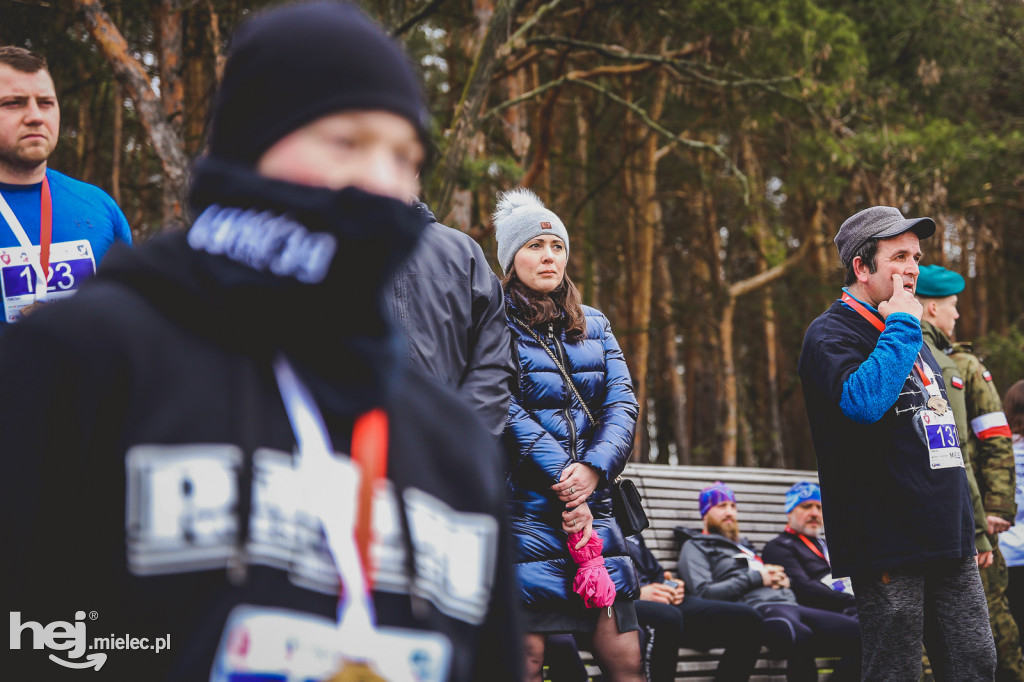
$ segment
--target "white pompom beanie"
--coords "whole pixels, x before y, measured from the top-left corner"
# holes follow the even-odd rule
[[[492,218],[495,229],[498,259],[504,274],[508,273],[512,265],[516,254],[526,243],[540,235],[552,235],[561,239],[565,246],[567,257],[569,250],[569,239],[565,226],[556,214],[546,208],[538,196],[527,188],[516,188],[499,194],[497,206]]]

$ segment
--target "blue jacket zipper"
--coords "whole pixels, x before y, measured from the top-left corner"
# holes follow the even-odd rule
[[[573,461],[577,461],[577,434],[571,408],[572,406],[572,389],[566,385],[566,405],[564,408],[565,417],[568,425],[570,438],[570,456]],[[560,360],[568,376],[568,367],[565,353],[562,345],[554,333],[553,325],[549,322],[548,327],[548,335],[551,340],[556,353]]]

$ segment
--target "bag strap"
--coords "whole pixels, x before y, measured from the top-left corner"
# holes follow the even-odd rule
[[[536,340],[553,361],[565,380],[567,385],[576,397],[590,422],[596,427],[597,423],[580,394],[570,376],[556,356],[535,331],[516,316],[512,316],[513,320]]]

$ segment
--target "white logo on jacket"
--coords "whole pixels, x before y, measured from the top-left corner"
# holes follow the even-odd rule
[[[337,247],[337,241],[332,234],[321,232],[311,232],[290,217],[267,211],[258,212],[252,209],[226,208],[213,204],[201,213],[188,233],[188,242],[194,249],[225,256],[258,271],[269,271],[276,275],[292,277],[303,283],[314,284],[324,280]]]
[[[242,450],[232,444],[135,446],[126,455],[127,481],[126,522],[129,570],[136,575],[163,575],[227,567],[237,552],[240,467],[243,461]],[[417,488],[406,488],[402,499],[414,550],[415,582],[411,590],[400,509],[393,485],[388,481],[377,490],[373,511],[375,590],[403,594],[416,593],[450,616],[475,625],[482,622],[488,609],[496,567],[498,525],[496,519],[486,514],[456,511],[437,498]],[[325,541],[316,512],[303,494],[291,454],[263,448],[254,452],[249,533],[245,546],[247,562],[285,570],[296,585],[334,595],[339,589],[338,573]]]

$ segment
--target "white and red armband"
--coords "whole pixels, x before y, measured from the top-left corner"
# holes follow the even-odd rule
[[[1006,417],[1004,413],[1000,411],[985,414],[973,419],[970,424],[972,429],[978,438],[983,440],[997,436],[1011,437],[1011,431]]]

